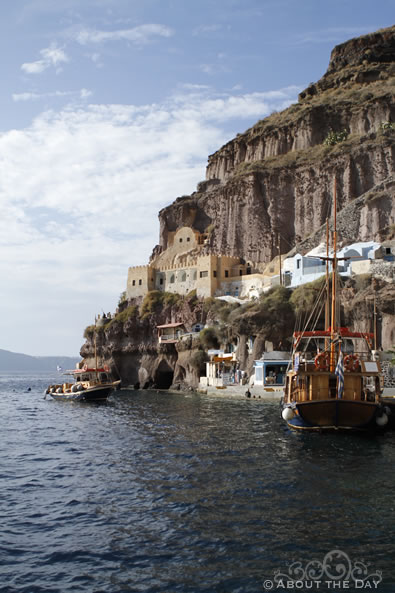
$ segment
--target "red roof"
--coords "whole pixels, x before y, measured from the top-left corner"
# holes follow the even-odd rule
[[[69,373],[76,374],[80,374],[92,372],[105,372],[105,373],[109,372],[109,369],[99,368],[85,368],[87,369],[81,368],[83,369],[74,369],[66,372]]]

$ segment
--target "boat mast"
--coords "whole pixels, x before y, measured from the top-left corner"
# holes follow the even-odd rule
[[[95,370],[97,371],[98,366],[97,361],[97,339],[96,322],[96,317],[95,315],[95,320],[94,337],[94,345],[95,363]]]
[[[330,325],[329,319],[330,311],[329,287],[329,220],[327,216],[326,223],[326,291],[325,314],[325,329],[327,330]],[[328,341],[329,340],[325,339],[325,351],[329,350],[328,349]]]
[[[374,322],[374,350],[377,350],[377,317],[376,298],[376,293],[374,293],[374,318],[373,316]]]
[[[333,199],[334,220],[333,241],[333,248],[332,271],[332,291],[331,314],[331,342],[330,365],[330,371],[334,373],[336,364],[335,344],[334,342],[337,329],[336,320],[336,290],[337,254],[337,231],[336,227],[337,223],[337,211],[336,178],[334,178]]]

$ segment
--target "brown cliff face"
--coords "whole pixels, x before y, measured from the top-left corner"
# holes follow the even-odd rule
[[[282,253],[286,252],[319,228],[331,212],[331,200],[334,176],[337,182],[340,210],[393,175],[395,156],[395,128],[384,124],[395,121],[395,26],[385,30],[350,41],[334,48],[328,70],[322,79],[300,94],[299,102],[281,113],[273,114],[233,140],[209,157],[205,181],[198,185],[198,191],[190,196],[180,198],[160,212],[160,246],[166,249],[168,232],[188,223],[203,233],[210,226],[212,230],[207,251],[243,257],[254,262],[268,262],[276,253],[276,235],[280,233]],[[386,198],[376,203],[374,217],[367,206],[359,214],[364,223],[356,226],[353,233],[348,233],[347,240],[353,241],[371,239],[381,240],[389,235],[389,229],[395,222],[393,204],[393,186]],[[331,129],[338,132],[346,130],[347,139],[333,146],[323,144]]]
[[[114,377],[122,379],[122,386],[133,386],[141,388],[176,388],[197,387],[203,363],[202,352],[199,342],[198,334],[192,335],[178,344],[158,342],[157,326],[181,321],[188,332],[197,321],[205,323],[206,315],[202,302],[193,297],[166,304],[161,300],[153,303],[149,311],[145,308],[141,298],[123,303],[112,320],[96,330],[96,346],[99,365],[108,364]],[[90,332],[86,333],[86,341],[79,352],[89,366],[95,366],[95,355],[94,332],[92,327]]]

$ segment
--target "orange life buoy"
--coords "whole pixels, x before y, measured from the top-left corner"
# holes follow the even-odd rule
[[[356,371],[359,367],[359,359],[357,355],[353,354],[350,354],[345,356],[344,361],[344,368],[348,371]]]
[[[322,352],[318,354],[317,354],[314,360],[315,366],[316,369],[321,370],[328,370],[329,366],[329,353],[327,352]]]
[[[103,367],[106,372],[110,372],[108,371],[110,370],[108,365],[106,363]]]

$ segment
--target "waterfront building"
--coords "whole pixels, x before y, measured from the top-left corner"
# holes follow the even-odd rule
[[[265,352],[260,360],[254,360],[254,376],[252,380],[255,386],[273,387],[284,386],[287,368],[290,362],[290,356],[288,352],[276,351]]]

